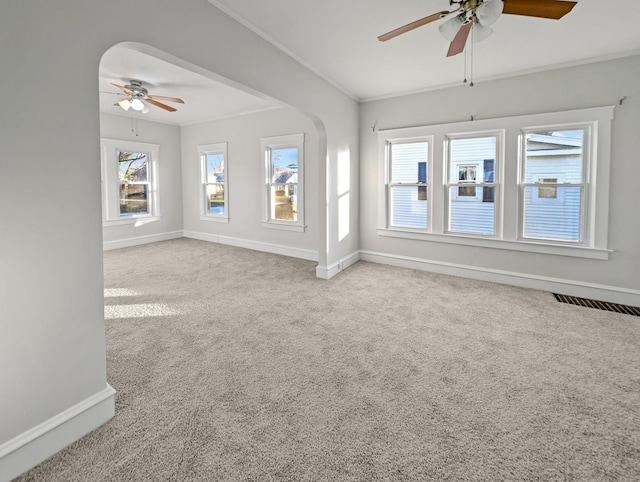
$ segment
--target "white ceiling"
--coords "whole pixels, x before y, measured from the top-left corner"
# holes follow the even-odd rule
[[[278,108],[273,102],[246,93],[188,69],[128,46],[115,46],[107,51],[102,57],[99,70],[100,111],[129,117],[134,116],[147,120],[177,125],[187,125],[246,113]],[[163,102],[168,105],[177,108],[177,112],[169,112],[151,105],[148,113],[142,114],[135,112],[131,109],[127,112],[114,104],[124,96],[118,95],[123,92],[111,84],[126,85],[131,79],[142,80],[145,88],[152,94],[181,98],[185,104]]]
[[[435,12],[449,9],[449,0],[244,0],[208,0],[212,4],[257,33],[357,100],[368,100],[461,84],[464,77],[465,54],[446,58],[448,43],[438,32],[439,22],[427,25],[383,43],[377,40],[377,36]],[[529,72],[640,53],[640,30],[637,25],[640,14],[639,0],[579,0],[572,12],[558,21],[503,14],[493,26],[494,35],[473,46],[473,77],[475,82]],[[185,105],[173,104],[179,111],[170,113],[154,107],[143,118],[160,122],[184,125],[277,107],[271,101],[253,96],[183,67],[129,47],[120,46],[109,49],[100,63],[100,91],[119,92],[110,83],[125,84],[131,79],[141,79],[151,94],[179,97],[185,100]],[[101,111],[130,116],[114,104],[120,96],[100,93]]]
[[[464,54],[446,59],[448,43],[438,32],[439,22],[427,25],[383,43],[376,40],[379,35],[436,12],[450,9],[448,0],[210,0],[208,1],[284,49],[315,71],[360,101],[457,84],[464,78]],[[606,57],[620,56],[640,51],[640,0],[578,0],[578,5],[561,20],[552,20],[503,14],[493,26],[494,35],[474,45],[474,77],[476,81]]]

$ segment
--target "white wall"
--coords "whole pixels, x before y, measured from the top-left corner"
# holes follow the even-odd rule
[[[155,222],[109,226],[105,226],[103,230],[103,240],[106,249],[120,247],[125,244],[131,245],[136,243],[149,242],[161,239],[167,236],[174,236],[183,230],[182,213],[182,180],[180,138],[181,132],[180,127],[161,123],[145,121],[138,118],[135,123],[135,130],[132,131],[132,121],[129,117],[100,113],[100,134],[102,138],[149,143],[159,145],[159,157],[157,165],[158,189],[160,194],[160,209],[161,219]]]
[[[321,163],[318,157],[319,139],[316,127],[311,119],[290,108],[276,108],[272,110],[182,127],[137,119],[134,131],[130,117],[100,113],[100,133],[102,138],[158,144],[160,150],[158,170],[161,213],[161,220],[147,223],[105,226],[103,232],[105,250],[180,236],[184,233],[188,236],[316,260],[318,256],[323,227],[319,225],[319,206]],[[260,138],[293,133],[305,133],[304,176],[305,220],[306,230],[302,233],[263,228],[261,223],[262,195]],[[201,201],[200,164],[197,152],[198,145],[211,144],[225,141],[228,145],[227,169],[230,219],[228,224],[200,220]]]
[[[446,269],[447,265],[472,267],[474,271],[460,272],[455,273],[490,279],[493,271],[515,273],[523,285],[532,280],[547,279],[566,280],[577,287],[578,292],[570,294],[595,294],[584,287],[592,284],[611,287],[613,291],[604,290],[599,294],[609,298],[617,292],[630,301],[640,302],[640,225],[637,214],[640,210],[640,197],[633,173],[638,171],[640,108],[640,56],[486,82],[477,82],[474,87],[465,86],[364,103],[361,107],[360,128],[361,150],[361,175],[360,246],[363,251],[381,254],[379,258],[393,262],[403,257],[432,262],[431,269]],[[617,104],[625,95],[629,100],[616,107],[612,127],[609,234],[608,248],[613,250],[607,261],[475,247],[377,236],[379,183],[378,133],[373,133],[370,126],[377,125],[379,129],[439,124],[469,120],[472,114],[477,120],[525,114],[551,112]]]
[[[239,243],[259,249],[285,248],[282,252],[297,256],[314,253],[317,260],[319,245],[319,238],[323,230],[318,221],[320,163],[318,157],[318,135],[315,126],[311,120],[292,110],[283,108],[189,126],[182,127],[182,173],[184,198],[184,229],[187,236],[201,236],[201,240],[220,236],[222,242]],[[260,138],[299,133],[305,133],[304,173],[305,223],[307,227],[303,233],[262,228],[262,218],[263,186],[261,172],[263,159],[260,149]],[[200,161],[197,151],[197,145],[227,142],[227,156],[225,169],[228,185],[228,203],[229,223],[205,221],[200,219],[202,200]]]
[[[0,233],[0,387],[0,449],[11,443],[18,450],[25,447],[21,437],[106,388],[105,347],[103,312],[102,241],[99,150],[98,67],[102,53],[120,42],[135,42],[148,45],[241,87],[296,107],[314,117],[319,132],[318,153],[320,175],[318,179],[319,205],[318,217],[320,265],[327,266],[357,248],[357,203],[351,203],[351,235],[339,240],[337,219],[332,217],[338,207],[338,154],[349,151],[351,155],[351,173],[358,173],[358,103],[203,0],[136,0],[136,11],[153,13],[153,22],[139,22],[136,15],[122,15],[131,9],[131,1],[69,0],[46,2],[35,0],[3,0],[0,20],[0,89],[4,94],[0,122],[0,218],[3,224]],[[356,197],[357,177],[353,174],[349,188]],[[9,456],[0,450],[0,470]],[[38,462],[35,455],[23,463]]]

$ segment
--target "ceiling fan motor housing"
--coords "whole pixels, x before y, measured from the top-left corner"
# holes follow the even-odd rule
[[[464,25],[472,21],[475,24],[479,22],[483,24],[484,17],[491,20],[487,22],[487,25],[494,22],[502,11],[502,0],[464,0],[458,2],[461,13],[459,13]],[[494,10],[491,12],[488,10]]]
[[[128,89],[132,92],[132,97],[137,97],[146,98],[148,94],[147,89],[142,86],[142,82],[138,80],[130,80],[130,84],[125,86]]]

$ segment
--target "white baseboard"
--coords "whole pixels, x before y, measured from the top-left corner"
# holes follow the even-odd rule
[[[370,251],[362,250],[350,254],[329,266],[316,266],[316,277],[323,279],[330,279],[359,260],[433,272],[450,275],[529,288],[592,299],[635,306],[640,306],[640,290],[636,290],[606,285],[499,270],[443,262]],[[318,262],[319,256],[316,251],[239,238],[185,230],[113,241],[104,243],[104,250],[115,249],[183,237],[218,243]]]
[[[252,240],[192,231],[185,230],[183,234],[185,237],[222,244],[254,250],[303,259],[317,262],[319,257],[317,251],[275,244]]]
[[[534,289],[573,296],[634,306],[640,306],[640,291],[618,287],[557,278],[546,277],[528,274],[483,268],[402,256],[362,250],[360,254],[360,259],[366,261],[462,277]]]
[[[108,421],[115,413],[115,390],[108,384],[104,389],[70,408],[35,427],[0,445],[0,482],[7,482],[30,469]]]
[[[169,232],[151,235],[142,236],[111,241],[107,241],[103,242],[103,250],[105,251],[140,245],[145,244],[179,238],[183,237],[183,231],[175,231],[173,232]]]
[[[330,279],[337,274],[355,263],[360,260],[360,253],[361,252],[357,251],[347,256],[342,258],[338,261],[328,266],[316,266],[316,277],[327,280]]]

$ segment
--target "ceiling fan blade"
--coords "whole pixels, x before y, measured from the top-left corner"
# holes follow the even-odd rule
[[[160,100],[165,101],[179,103],[184,104],[184,102],[182,99],[174,97],[170,97],[157,95],[147,95],[148,99]]]
[[[378,37],[378,40],[382,42],[389,40],[414,29],[432,22],[440,19],[452,12],[446,11],[441,11],[431,15],[415,21],[384,34]]]
[[[146,101],[151,104],[157,107],[161,108],[170,112],[174,112],[177,110],[176,109],[172,107],[154,100],[150,98],[147,98]]]
[[[110,84],[113,85],[119,88],[125,92],[125,93],[129,94],[133,94],[133,92],[129,89],[124,86],[123,86],[113,83]]]
[[[453,40],[450,45],[449,49],[447,53],[447,57],[453,56],[459,54],[464,50],[466,43],[468,37],[474,22],[470,22],[463,24]]]
[[[550,0],[504,0],[504,6],[503,13],[508,14],[529,16],[552,19],[559,19],[571,11],[578,2],[572,1]]]

